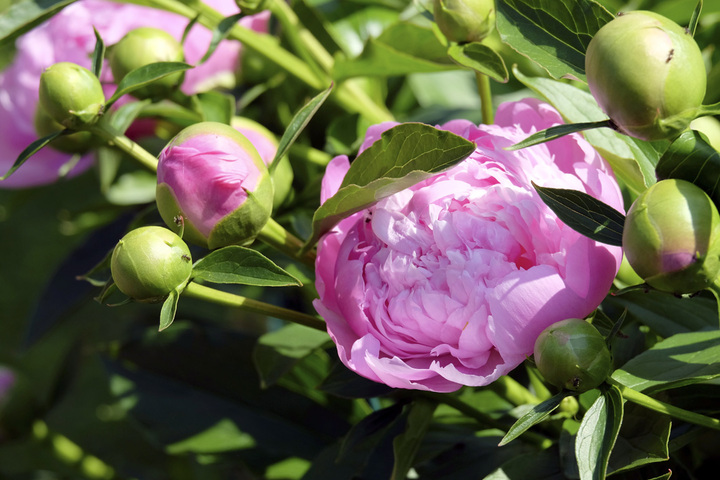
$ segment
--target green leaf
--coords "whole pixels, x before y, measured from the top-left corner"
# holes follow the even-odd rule
[[[262,388],[267,388],[277,383],[279,379],[290,371],[304,358],[330,341],[327,333],[312,329],[296,324],[290,324],[278,330],[262,335],[253,350],[253,362],[260,377]]]
[[[608,296],[602,304],[610,306],[617,306],[620,310],[627,309],[629,317],[638,322],[651,328],[654,333],[663,337],[669,337],[678,333],[684,333],[717,327],[718,321],[717,303],[714,298],[699,296],[678,298],[665,293],[651,290],[647,292],[641,291],[636,291],[616,296]]]
[[[590,41],[596,32],[606,23],[613,19],[613,15],[598,3],[588,0],[558,0],[550,2],[542,0],[498,0],[496,4],[497,8],[497,29],[503,41],[520,53],[533,60],[546,70],[553,78],[572,76],[581,80],[585,80],[585,52]]]
[[[232,118],[235,113],[235,98],[231,95],[216,91],[210,91],[197,94],[200,109],[205,121],[212,121],[230,125]]]
[[[409,405],[405,408],[408,410],[407,424],[404,432],[394,438],[393,443],[394,462],[392,474],[389,480],[405,480],[410,469],[413,465],[418,451],[428,429],[433,420],[433,414],[438,404],[421,397],[416,399]]]
[[[136,170],[121,174],[115,182],[107,186],[104,192],[106,197],[109,202],[115,205],[140,205],[154,202],[155,198],[157,183],[157,178],[154,173],[143,170]]]
[[[669,416],[655,412],[639,405],[627,402],[624,409],[623,422],[615,446],[609,460],[608,472],[613,474],[635,468],[650,463],[664,461],[669,458],[668,444],[671,430],[671,421]]]
[[[96,42],[92,57],[92,63],[91,70],[97,78],[100,78],[102,71],[103,62],[105,55],[105,45],[99,33],[95,27],[93,27],[94,35],[95,33]]]
[[[7,10],[0,15],[0,46],[6,48],[14,39],[48,19],[68,5],[72,4],[76,0],[23,0],[25,1],[12,2]]]
[[[509,78],[507,68],[502,58],[496,51],[489,47],[478,42],[463,44],[453,44],[449,47],[447,52],[451,59],[462,66],[470,68],[495,80],[502,83],[506,83]]]
[[[643,192],[646,188],[655,183],[655,169],[659,156],[650,143],[625,135],[610,129],[603,128],[585,131],[584,135],[590,144],[608,161],[617,177],[636,194]],[[597,122],[608,119],[592,96],[592,95],[570,84],[540,77],[526,77],[518,70],[514,68],[513,73],[519,81],[543,97],[560,112],[567,123]]]
[[[170,293],[162,305],[160,318],[159,331],[162,331],[166,329],[173,323],[175,316],[180,295],[180,291],[177,289],[170,292]]]
[[[484,480],[567,480],[567,477],[563,474],[560,462],[560,456],[557,445],[553,447],[539,451],[522,455],[511,459],[489,475],[483,478]]]
[[[187,38],[194,25],[198,22],[201,16],[200,14],[197,14],[194,18],[190,20],[183,31],[183,34],[181,38],[180,43],[184,45]]]
[[[623,400],[619,388],[611,386],[599,396],[590,408],[584,415],[576,436],[575,451],[581,480],[605,480],[609,458],[612,451],[623,420]]]
[[[543,187],[536,185],[533,181],[533,186],[545,204],[566,224],[578,232],[596,241],[617,246],[622,246],[622,235],[625,218],[623,214],[608,205],[581,191]]]
[[[158,62],[139,67],[131,71],[120,81],[116,90],[112,97],[107,101],[106,108],[110,106],[122,96],[138,89],[168,75],[193,68],[192,66],[182,62]]]
[[[4,180],[14,173],[19,168],[33,155],[43,148],[55,139],[62,135],[66,135],[72,133],[72,131],[68,129],[64,129],[53,133],[45,137],[38,139],[33,142],[24,150],[20,153],[12,166],[0,179],[0,181]]]
[[[672,471],[668,471],[668,472],[659,476],[655,477],[649,480],[670,480],[670,479],[672,475]]]
[[[513,440],[517,438],[530,428],[546,419],[552,412],[558,408],[565,397],[569,395],[569,392],[561,392],[546,400],[539,404],[533,406],[528,412],[515,422],[502,439],[498,446],[501,447],[509,443]]]
[[[305,248],[308,248],[342,219],[371,206],[381,199],[388,197],[429,177],[453,166],[468,157],[475,150],[475,144],[455,134],[422,124],[414,123],[406,123],[394,127],[382,133],[381,138],[359,155],[351,165],[337,193],[326,201],[313,215],[313,233]]]
[[[166,446],[167,452],[174,455],[186,453],[195,453],[199,454],[224,452],[251,448],[256,446],[254,438],[250,435],[241,431],[233,421],[227,418],[223,418],[217,423],[191,437],[186,438],[182,440]]]
[[[561,137],[570,134],[597,128],[612,128],[613,123],[609,120],[602,120],[604,121],[582,123],[564,124],[554,126],[531,135],[524,140],[513,145],[507,148],[509,150],[517,150],[544,143]]]
[[[150,98],[145,100],[129,102],[121,106],[111,113],[102,117],[101,121],[109,121],[112,128],[120,134],[124,134],[129,127],[151,102]]]
[[[692,14],[691,19],[687,28],[690,33],[694,36],[697,28],[703,5],[703,0],[699,0]]]
[[[699,132],[692,130],[688,130],[682,134],[673,142],[662,156],[656,167],[658,180],[672,178],[686,180],[703,189],[717,205],[720,205],[720,154],[711,146],[705,140]]]
[[[377,38],[369,37],[361,55],[355,58],[337,57],[334,65],[333,79],[337,81],[358,76],[378,76],[382,77],[404,75],[411,73],[426,73],[457,69],[456,65],[448,62],[446,49],[431,29],[406,22],[399,22],[390,26]]]
[[[192,276],[193,279],[215,283],[238,284],[269,287],[278,286],[302,286],[301,282],[259,252],[255,250],[235,245],[231,245],[211,252],[194,264]]]
[[[283,134],[278,144],[278,148],[270,167],[271,171],[275,169],[280,162],[279,161],[284,155],[307,125],[318,110],[329,96],[334,86],[332,83],[327,89],[321,92],[297,112]]]
[[[239,20],[245,14],[241,13],[236,14],[223,19],[212,32],[212,38],[208,49],[203,57],[197,64],[198,65],[205,63],[213,54],[222,40],[226,39],[231,29]]]
[[[638,391],[650,394],[664,390],[685,386],[715,378],[720,376],[720,330],[676,334],[656,344],[648,350],[636,356],[612,374],[612,378],[623,385]]]
[[[383,409],[375,411],[353,426],[343,440],[340,451],[337,458],[338,462],[342,462],[345,457],[356,455],[361,452],[368,455],[392,429],[397,423],[403,421],[407,414],[402,403],[398,402]]]

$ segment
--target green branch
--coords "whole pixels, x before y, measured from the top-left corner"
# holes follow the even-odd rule
[[[322,331],[326,331],[326,327],[325,322],[317,317],[293,310],[280,307],[256,300],[222,291],[192,282],[189,282],[183,291],[182,295],[222,305],[239,309],[247,312],[260,314],[284,320],[295,323]]]

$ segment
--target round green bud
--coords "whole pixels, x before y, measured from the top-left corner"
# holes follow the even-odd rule
[[[182,287],[187,283],[192,271],[192,260],[188,246],[179,236],[166,228],[155,226],[149,226],[132,230],[119,241],[113,252],[111,260],[111,269],[113,281],[124,294],[140,302],[158,302],[167,297],[171,291]]]
[[[575,396],[566,396],[561,400],[558,410],[558,414],[564,417],[569,418],[575,417],[579,410],[579,404]]]
[[[612,371],[612,358],[604,337],[589,323],[580,319],[568,319],[556,323],[548,327],[538,336],[534,348],[534,360],[540,372],[551,385],[580,393],[598,387]]]
[[[60,62],[49,67],[40,75],[39,98],[40,104],[50,116],[54,120],[64,127],[74,129],[79,129],[96,121],[103,110],[105,99],[102,87],[98,78],[86,68],[70,62]]]
[[[79,131],[71,134],[58,137],[49,144],[50,147],[62,152],[69,153],[85,153],[94,145],[93,136],[90,132],[84,131]],[[65,128],[57,122],[38,104],[34,118],[34,127],[40,139]]]
[[[599,29],[589,44],[586,54],[585,68],[590,91],[602,109],[623,133],[645,140],[673,138],[685,130],[695,117],[705,95],[706,87],[706,71],[701,52],[690,32],[665,17],[649,11],[634,11],[617,17]]]
[[[131,71],[146,65],[159,62],[184,62],[184,54],[182,45],[171,35],[163,30],[150,27],[142,27],[131,30],[116,44],[112,46],[110,50],[109,61],[114,80],[117,84]],[[161,78],[130,93],[137,98],[161,98],[166,97],[181,84],[184,78],[184,72],[178,72]]]
[[[703,190],[688,181],[667,178],[650,187],[637,198],[627,213],[623,234],[623,249],[631,266],[648,284],[656,289],[677,294],[694,293],[710,286],[720,271],[720,218],[716,206]]]
[[[448,40],[459,43],[475,42],[480,41],[494,30],[496,13],[494,0],[434,0],[433,9],[434,18],[439,28]]]

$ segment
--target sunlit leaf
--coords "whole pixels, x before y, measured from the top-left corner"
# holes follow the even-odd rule
[[[240,284],[269,287],[274,286],[300,286],[301,282],[256,250],[235,245],[231,245],[211,252],[194,264],[192,278],[196,280],[201,280],[215,283]]]
[[[106,107],[107,108],[124,95],[132,92],[159,79],[171,74],[184,71],[194,67],[183,62],[158,62],[139,67],[127,73],[119,83],[115,92],[107,102]]]
[[[555,78],[570,76],[585,80],[585,52],[590,41],[599,28],[615,17],[601,5],[590,0],[558,0],[550,2],[541,0],[498,0],[496,4],[497,8],[497,28],[503,41],[544,68]]]
[[[448,49],[448,54],[456,63],[469,68],[477,72],[488,76],[499,82],[505,83],[509,79],[507,68],[501,56],[491,48],[478,42],[463,44],[452,44]]]
[[[658,179],[666,179],[670,178],[686,180],[703,189],[717,205],[720,205],[720,154],[706,142],[699,132],[692,130],[688,130],[682,134],[671,144],[658,163],[656,169]]]
[[[329,96],[333,88],[333,83],[328,88],[317,95],[297,112],[283,134],[278,144],[278,148],[270,167],[273,171],[280,163],[279,161],[284,155],[307,125],[318,110]]]
[[[24,0],[17,2],[11,2],[9,8],[0,15],[0,46],[6,46],[17,37],[32,29],[46,20],[65,7],[77,0]]]
[[[517,438],[530,428],[546,419],[554,410],[558,408],[563,400],[569,393],[567,392],[560,392],[542,403],[535,405],[512,426],[500,442],[499,446],[503,446],[509,443],[513,440]]]
[[[623,401],[618,387],[612,386],[600,395],[583,417],[576,436],[575,452],[581,480],[602,480],[606,478],[607,465],[623,420]]]
[[[632,389],[650,394],[667,389],[675,388],[700,382],[720,376],[720,330],[676,334],[656,344],[651,348],[630,360],[624,366],[613,373],[612,378],[622,384]]]

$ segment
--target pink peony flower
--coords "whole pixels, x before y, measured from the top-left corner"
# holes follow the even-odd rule
[[[569,228],[541,201],[531,184],[584,191],[622,211],[623,205],[620,190],[607,164],[579,134],[518,151],[503,150],[534,132],[563,122],[554,108],[533,99],[500,105],[495,125],[476,126],[465,120],[454,120],[440,127],[474,141],[478,147],[468,159],[451,169],[385,199],[343,221],[320,240],[316,265],[316,284],[320,298],[313,304],[326,321],[342,362],[357,374],[392,387],[446,392],[467,386],[485,386],[513,369],[532,353],[535,339],[549,324],[572,317],[584,318],[595,309],[607,293],[621,262],[621,249],[592,241]],[[322,201],[336,192],[349,166],[347,156],[331,160],[322,183]],[[363,148],[368,146],[393,124],[370,127]]]
[[[188,127],[179,133],[163,150],[159,157],[157,176],[158,185],[157,200],[159,211],[168,226],[174,228],[174,217],[181,214],[184,219],[186,236],[192,242],[211,249],[252,240],[268,220],[272,207],[273,188],[267,168],[250,141],[231,126],[213,122],[201,122]]]
[[[0,175],[7,171],[21,151],[37,138],[33,124],[38,98],[39,77],[44,68],[61,61],[73,62],[89,68],[91,64],[90,55],[95,46],[94,25],[107,45],[115,44],[129,31],[137,27],[150,26],[165,29],[179,40],[189,20],[181,16],[152,8],[103,0],[81,0],[67,7],[48,21],[19,38],[17,42],[17,52],[13,62],[0,75],[0,147],[4,151],[0,161]],[[217,85],[230,85],[233,80],[241,45],[234,41],[223,41],[208,61],[186,73],[182,89],[189,94],[206,90]],[[70,160],[71,156],[48,148],[38,153],[11,177],[0,183],[2,188],[19,188],[47,184],[58,180],[60,168]],[[192,29],[184,45],[186,62],[193,64],[202,58],[211,40],[212,33],[197,23]],[[269,12],[242,18],[240,24],[258,31],[266,31]],[[228,16],[239,12],[234,0],[205,0],[208,4]],[[92,165],[91,157],[85,156],[71,172],[70,176],[80,173]],[[102,81],[109,83],[113,80],[107,64],[103,70]],[[107,95],[115,89],[109,85]]]

